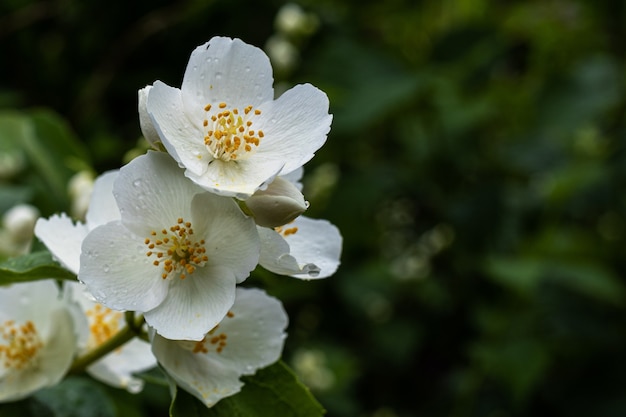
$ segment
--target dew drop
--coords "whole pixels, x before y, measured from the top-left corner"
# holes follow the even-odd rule
[[[221,72],[217,72],[215,75],[215,77],[218,81],[219,80],[222,78],[222,74]]]
[[[108,273],[110,270],[110,268],[108,264],[105,264],[103,267],[103,269],[104,273]]]
[[[245,72],[250,72],[251,70],[249,66],[246,66],[245,68]]]
[[[133,186],[137,187],[141,186],[142,181],[139,179],[137,179],[133,181]]]

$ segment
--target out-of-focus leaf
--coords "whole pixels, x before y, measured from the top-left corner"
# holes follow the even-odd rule
[[[626,291],[617,276],[608,269],[597,263],[540,257],[536,258],[502,258],[491,258],[486,265],[487,274],[495,281],[507,287],[526,295],[531,295],[543,280],[548,280],[561,286],[604,302],[619,304],[623,302],[626,295]]]
[[[55,417],[116,417],[116,411],[113,403],[102,388],[94,381],[90,379],[81,377],[68,377],[59,384],[55,386],[41,390],[35,394],[35,398],[46,405],[53,410]]]
[[[361,131],[372,124],[383,119],[397,109],[415,94],[420,84],[417,76],[407,71],[382,54],[346,39],[336,40],[322,48],[322,54],[313,61],[320,67],[311,72],[322,74],[322,83],[331,79],[332,85],[321,85],[331,96],[331,109],[334,114],[333,131]]]
[[[549,362],[548,354],[545,348],[537,340],[529,339],[509,340],[500,342],[476,344],[470,351],[471,356],[478,362],[485,373],[491,377],[507,385],[517,400],[522,400],[540,379],[544,372]]]
[[[26,203],[32,198],[33,192],[31,188],[24,186],[0,185],[0,213],[3,213],[12,207],[18,204]]]
[[[57,417],[53,410],[45,404],[33,398],[28,398],[23,400],[19,401],[0,404],[0,416],[5,417]]]
[[[40,251],[19,257],[10,259],[0,263],[0,285],[54,278],[55,279],[76,280],[76,276],[55,262],[49,252],[45,251]]]
[[[0,142],[5,143],[4,148],[10,146],[13,151],[25,155],[28,164],[30,169],[26,178],[41,195],[39,199],[45,202],[50,211],[65,210],[69,204],[69,199],[67,191],[67,184],[72,175],[78,170],[89,166],[87,152],[63,120],[52,112],[45,110],[37,110],[30,113],[13,111],[4,111],[0,113]]]
[[[325,411],[306,387],[299,382],[293,372],[280,360],[275,364],[259,371],[254,375],[241,378],[245,383],[241,392],[235,395],[221,400],[213,408],[207,408],[198,400],[183,390],[178,389],[173,392],[173,400],[170,412],[170,417],[272,417],[276,416],[285,417],[321,417]]]

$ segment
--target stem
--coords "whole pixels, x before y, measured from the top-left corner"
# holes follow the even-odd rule
[[[74,360],[69,372],[74,374],[83,372],[89,366],[107,354],[120,347],[137,336],[141,336],[141,328],[144,322],[143,314],[135,317],[133,312],[126,312],[126,326],[119,331],[104,343],[80,357]]]

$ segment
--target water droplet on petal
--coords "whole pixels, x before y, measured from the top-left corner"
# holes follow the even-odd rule
[[[103,267],[103,269],[104,273],[108,273],[110,270],[110,268],[108,264],[105,264]]]
[[[221,72],[217,72],[215,75],[215,77],[218,81],[219,80],[222,78],[222,74]]]
[[[245,68],[245,72],[250,72],[251,70],[249,66],[246,66]]]
[[[140,186],[142,182],[141,181],[140,179],[137,179],[133,181],[133,186],[138,187]]]

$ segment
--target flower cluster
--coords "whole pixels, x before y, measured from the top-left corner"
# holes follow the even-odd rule
[[[136,392],[142,388],[142,380],[132,375],[159,364],[176,383],[209,406],[241,389],[240,378],[276,361],[281,355],[288,318],[280,302],[263,291],[240,286],[258,266],[278,274],[304,279],[324,278],[333,274],[339,265],[342,240],[338,229],[327,221],[302,217],[308,206],[301,190],[302,167],[325,142],[331,122],[326,94],[311,85],[297,85],[274,100],[272,70],[267,56],[259,49],[236,39],[216,37],[192,52],[180,90],[157,81],[139,91],[140,128],[153,149],[117,170],[104,173],[95,180],[84,222],[76,223],[64,213],[36,221],[35,234],[63,266],[77,275],[80,282],[65,282],[61,288],[49,280],[17,285],[0,289],[0,359],[5,365],[0,371],[0,400],[12,400],[59,381],[70,369],[85,370],[101,381]]]

